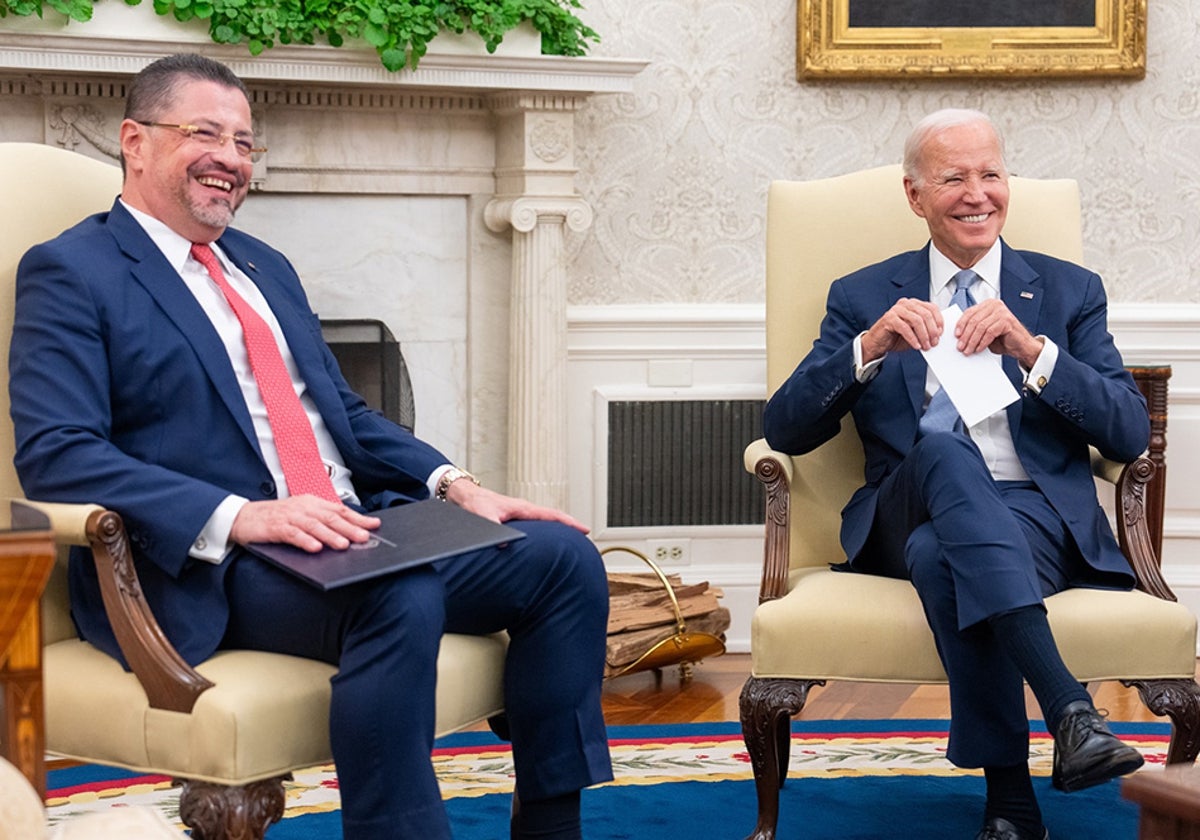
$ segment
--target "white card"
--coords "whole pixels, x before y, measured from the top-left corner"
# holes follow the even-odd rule
[[[958,350],[954,332],[957,323],[963,312],[956,304],[942,311],[944,331],[937,345],[922,353],[967,427],[971,427],[1019,399],[1020,395],[1006,376],[994,353],[988,349],[968,357]]]

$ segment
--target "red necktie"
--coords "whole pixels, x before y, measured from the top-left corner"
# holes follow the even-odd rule
[[[290,496],[309,494],[333,501],[340,501],[334,489],[328,472],[320,456],[312,426],[296,392],[271,329],[252,307],[230,286],[209,244],[193,243],[190,254],[204,266],[224,296],[241,325],[251,370],[260,390]]]

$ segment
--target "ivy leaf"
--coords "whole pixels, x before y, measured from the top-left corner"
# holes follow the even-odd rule
[[[397,72],[405,66],[406,56],[405,51],[401,49],[392,48],[380,52],[380,56],[381,62],[386,69],[393,72]]]
[[[389,35],[385,29],[372,23],[368,23],[363,31],[363,36],[367,43],[376,48],[383,47],[388,43]]]

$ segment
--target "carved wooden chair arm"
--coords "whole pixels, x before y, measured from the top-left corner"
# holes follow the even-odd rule
[[[99,509],[88,517],[86,532],[96,565],[106,612],[124,656],[146,692],[151,707],[187,713],[191,711],[198,696],[214,685],[188,665],[168,641],[145,600],[134,564],[123,522],[117,513]]]
[[[122,522],[118,515],[97,505],[25,502],[48,516],[57,542],[62,545],[90,545],[96,565],[106,612],[119,645],[130,667],[145,691],[151,708],[189,713],[200,694],[213,684],[186,664],[166,638],[144,599]]]
[[[1093,474],[1115,485],[1117,513],[1117,536],[1120,547],[1129,562],[1137,580],[1136,587],[1154,596],[1171,601],[1178,600],[1162,577],[1159,559],[1156,555],[1147,518],[1146,493],[1156,471],[1155,463],[1145,456],[1126,464],[1105,459],[1093,448],[1092,453]]]
[[[744,464],[747,471],[755,475],[764,485],[766,496],[766,520],[763,574],[760,586],[759,603],[781,597],[787,592],[790,557],[789,548],[790,526],[790,486],[793,476],[793,462],[791,456],[771,449],[763,438],[750,443],[744,453]]]

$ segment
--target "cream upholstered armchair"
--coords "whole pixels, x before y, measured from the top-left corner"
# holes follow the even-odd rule
[[[801,712],[810,689],[829,680],[905,683],[947,682],[916,592],[908,581],[830,571],[829,564],[845,560],[839,542],[840,510],[863,478],[863,453],[850,417],[837,437],[811,453],[795,458],[773,451],[760,439],[746,448],[744,465],[764,482],[767,495],[765,555],[759,605],[751,623],[752,673],[741,694],[741,722],[756,781],[758,820],[753,840],[775,837],[780,789],[787,775],[790,717]],[[1120,543],[1140,580],[1134,592],[1072,589],[1047,600],[1051,625],[1069,668],[1083,682],[1117,679],[1136,687],[1153,713],[1170,716],[1174,726],[1168,761],[1192,762],[1200,751],[1200,688],[1196,683],[1196,618],[1177,602],[1161,577],[1146,526],[1142,501],[1154,468],[1146,457],[1130,465],[1105,462],[1095,456],[1097,475],[1117,483]],[[929,239],[925,223],[911,212],[903,194],[901,168],[893,165],[811,182],[776,182],[770,186],[767,215],[767,354],[769,391],[774,391],[788,376],[815,340],[832,280],[898,252],[919,248]],[[1005,239],[1016,248],[1038,250],[1080,263],[1082,247],[1078,188],[1074,181],[1013,178]]]
[[[222,651],[192,670],[167,643],[142,597],[119,515],[92,505],[43,505],[61,545],[91,545],[103,583],[105,606],[133,673],[77,637],[70,616],[63,554],[43,597],[44,693],[47,750],[69,758],[176,777],[181,783],[180,815],[196,838],[258,838],[283,813],[283,781],[294,770],[330,761],[329,724],[330,679],[335,669],[323,663],[284,655],[238,650]],[[0,143],[0,213],[6,228],[0,243],[0,377],[0,496],[19,497],[21,491],[12,465],[13,431],[8,417],[7,356],[12,327],[13,287],[18,260],[29,247],[54,236],[89,214],[107,210],[121,187],[120,169],[71,152],[37,144]],[[442,641],[438,665],[437,726],[439,733],[453,731],[502,711],[503,637],[447,636]]]

